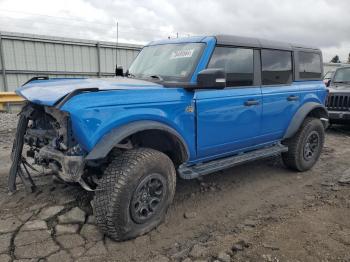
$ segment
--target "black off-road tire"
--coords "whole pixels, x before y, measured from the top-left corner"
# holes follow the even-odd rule
[[[169,157],[161,152],[147,148],[141,148],[126,151],[115,157],[108,166],[98,184],[95,194],[93,207],[97,223],[103,233],[115,240],[120,241],[130,239],[146,233],[158,226],[165,218],[166,212],[174,197],[176,182],[176,172],[173,164]],[[140,214],[133,206],[135,199],[140,199],[139,194],[134,193],[139,192],[144,197],[144,188],[148,188],[150,192],[153,187],[149,188],[145,185],[149,185],[147,181],[154,181],[160,183],[163,191],[159,190],[156,193],[162,192],[162,198],[154,212],[148,212],[153,215],[146,219],[141,221]],[[151,195],[149,199],[155,199]],[[150,209],[153,210],[153,203]],[[141,202],[136,201],[136,205]]]
[[[312,168],[319,158],[323,147],[325,138],[325,134],[324,127],[320,119],[316,118],[308,117],[304,121],[297,133],[292,137],[282,142],[288,146],[288,151],[282,154],[282,158],[285,165],[290,168],[297,171],[301,172],[306,171]],[[317,145],[313,152],[307,154],[308,150],[307,144],[310,142],[309,139],[312,141],[317,140],[317,142],[311,143]]]

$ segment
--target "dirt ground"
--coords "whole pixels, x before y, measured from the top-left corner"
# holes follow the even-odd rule
[[[200,180],[186,181],[178,180],[175,200],[168,213],[165,223],[150,233],[137,239],[119,243],[102,236],[96,229],[91,211],[90,200],[91,196],[76,186],[60,184],[52,180],[51,176],[41,175],[34,177],[39,189],[36,193],[26,193],[22,186],[18,185],[18,191],[13,196],[8,195],[6,184],[10,160],[10,151],[14,130],[0,131],[0,261],[61,261],[233,261],[350,261],[350,185],[344,178],[350,171],[350,127],[338,126],[327,131],[326,144],[320,160],[312,170],[304,173],[292,172],[285,168],[279,158],[258,161],[204,177]]]

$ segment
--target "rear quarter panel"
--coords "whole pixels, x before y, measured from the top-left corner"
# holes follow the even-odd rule
[[[320,80],[316,80],[318,81],[301,81],[295,82],[298,86],[299,84],[300,92],[300,106],[308,102],[315,102],[324,105],[326,100],[327,92],[325,84]]]

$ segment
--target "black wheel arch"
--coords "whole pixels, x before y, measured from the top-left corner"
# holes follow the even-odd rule
[[[326,128],[328,124],[328,118],[329,120],[328,112],[325,106],[322,104],[315,102],[308,102],[306,103],[300,107],[294,115],[285,133],[283,139],[286,139],[292,137],[299,129],[306,117],[315,117],[321,119],[322,122],[324,127]]]
[[[174,162],[184,162],[188,160],[189,156],[189,151],[186,143],[182,136],[173,128],[165,124],[155,121],[147,120],[143,120],[130,123],[113,129],[104,136],[87,155],[85,159],[87,161],[102,159],[106,157],[111,151],[115,147],[127,138],[132,137],[139,140],[141,139],[139,138],[157,134],[153,146],[151,143],[143,144],[142,147],[149,147],[166,153]],[[169,148],[169,143],[175,147],[170,150],[162,150],[160,143],[167,142],[167,148]]]

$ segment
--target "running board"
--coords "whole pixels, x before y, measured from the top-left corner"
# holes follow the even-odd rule
[[[272,146],[267,147],[244,153],[242,153],[232,156],[211,161],[210,162],[202,163],[190,166],[186,166],[185,164],[180,165],[178,169],[179,174],[181,178],[186,179],[191,179],[196,178],[200,176],[206,175],[214,172],[232,167],[241,164],[251,161],[268,157],[275,156],[279,155],[280,153],[288,151],[287,147],[279,143]]]

